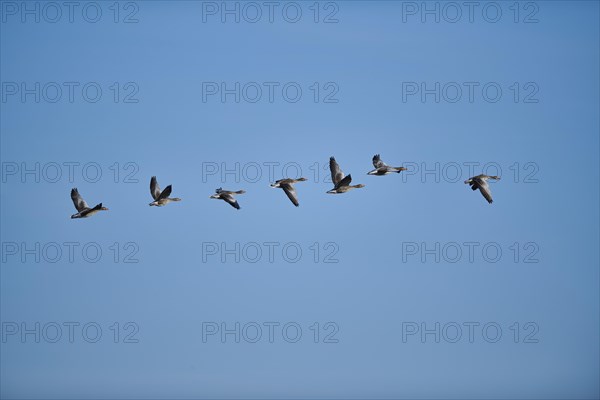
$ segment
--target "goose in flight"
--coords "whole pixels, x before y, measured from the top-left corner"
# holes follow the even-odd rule
[[[78,213],[71,215],[71,219],[78,218],[86,218],[100,211],[105,211],[109,209],[102,206],[102,203],[97,204],[97,205],[91,209],[79,193],[77,188],[73,188],[71,191],[71,198]]]
[[[220,199],[225,201],[231,205],[233,207],[239,210],[241,208],[240,207],[237,201],[235,200],[234,195],[239,194],[244,194],[245,192],[244,190],[234,191],[228,191],[221,189],[223,188],[220,188],[216,189],[215,194],[211,195],[210,198],[215,199]]]
[[[332,182],[334,183],[334,188],[326,192],[329,194],[339,194],[344,193],[352,189],[357,188],[361,188],[366,185],[360,184],[354,185],[350,185],[351,181],[351,173],[347,176],[344,175],[334,157],[330,157],[330,166]]]
[[[491,204],[493,201],[490,188],[488,184],[488,179],[500,180],[500,177],[496,176],[490,176],[482,174],[470,178],[463,183],[469,184],[473,191],[479,189],[484,198]]]
[[[292,203],[298,208],[299,204],[296,192],[293,184],[308,180],[302,177],[297,179],[285,179],[277,180],[275,183],[271,184],[271,187],[276,188],[281,188],[286,194]]]
[[[403,171],[408,169],[404,167],[393,167],[389,166],[382,161],[379,154],[375,154],[372,160],[375,169],[369,172],[368,171],[368,175],[373,175],[380,176],[387,175],[391,173],[399,173]]]
[[[157,182],[156,176],[152,176],[150,183],[150,191],[154,201],[150,203],[149,202],[149,206],[163,206],[171,202],[181,201],[181,198],[171,198],[167,197],[171,194],[172,189],[172,185],[167,186],[164,190],[161,191],[160,187]]]

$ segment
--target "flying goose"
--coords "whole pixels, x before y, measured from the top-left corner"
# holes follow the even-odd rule
[[[500,180],[500,177],[496,176],[490,176],[482,174],[467,179],[464,183],[470,185],[473,191],[479,189],[484,198],[491,204],[493,201],[490,188],[487,181],[489,179]]]
[[[171,198],[167,197],[171,194],[172,189],[172,185],[167,186],[165,189],[161,191],[160,187],[157,182],[156,176],[152,176],[150,183],[150,191],[154,201],[150,203],[149,202],[149,206],[163,206],[171,202],[176,202],[182,200],[179,198]]]
[[[299,204],[296,192],[293,184],[308,180],[302,177],[297,179],[285,179],[277,180],[275,183],[271,184],[271,187],[276,188],[281,188],[286,194],[293,204],[298,208]]]
[[[86,218],[100,211],[105,211],[109,209],[102,206],[102,203],[97,204],[97,205],[91,209],[79,193],[77,188],[73,188],[71,191],[71,198],[78,213],[71,215],[71,219],[78,218]]]
[[[368,171],[368,175],[372,175],[381,176],[386,175],[392,173],[399,173],[403,171],[408,169],[404,167],[393,167],[389,166],[382,161],[379,154],[373,156],[372,162],[375,169],[369,172]]]
[[[235,200],[234,195],[237,194],[244,194],[245,192],[244,190],[234,191],[228,191],[221,189],[223,188],[220,188],[216,189],[215,194],[210,196],[210,198],[215,199],[220,199],[225,201],[231,205],[233,207],[239,210],[241,208],[240,207],[237,201]]]
[[[354,185],[350,185],[351,181],[351,174],[344,176],[344,174],[341,170],[334,157],[330,157],[330,166],[332,181],[335,187],[327,192],[329,194],[339,194],[344,193],[352,189],[357,188],[361,188],[366,185],[360,184]]]

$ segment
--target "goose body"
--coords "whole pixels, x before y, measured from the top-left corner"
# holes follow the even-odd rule
[[[172,191],[172,185],[167,186],[164,190],[161,191],[160,187],[157,182],[156,176],[152,176],[150,183],[150,191],[154,201],[150,203],[149,202],[149,206],[163,206],[171,202],[177,202],[182,200],[179,198],[168,198]]]
[[[298,208],[299,204],[297,197],[297,194],[293,185],[298,182],[302,182],[308,180],[302,177],[298,179],[285,179],[277,180],[275,183],[271,184],[271,187],[276,188],[281,188],[286,194],[292,203]]]
[[[389,166],[382,161],[379,154],[375,154],[372,160],[375,169],[369,172],[368,171],[368,175],[373,175],[380,176],[387,175],[393,173],[399,173],[403,171],[408,169],[404,167],[393,167]]]
[[[224,190],[221,188],[215,189],[215,194],[211,195],[210,198],[215,199],[219,199],[223,200],[229,204],[233,207],[239,210],[241,208],[238,203],[234,196],[238,194],[244,194],[245,192],[244,190],[234,191],[230,191]]]
[[[484,198],[491,204],[493,201],[490,188],[488,183],[488,179],[500,180],[500,177],[496,176],[490,176],[482,174],[467,179],[464,183],[469,185],[473,191],[479,189]]]
[[[86,218],[91,216],[101,211],[106,211],[109,209],[102,206],[102,202],[91,208],[88,205],[79,193],[77,188],[73,188],[71,191],[71,198],[78,213],[71,215],[71,219],[80,218]]]
[[[351,175],[345,176],[339,166],[334,157],[330,157],[330,168],[332,181],[334,184],[334,188],[326,192],[329,194],[339,194],[347,192],[353,189],[365,187],[363,184],[351,185],[350,184],[352,180]]]

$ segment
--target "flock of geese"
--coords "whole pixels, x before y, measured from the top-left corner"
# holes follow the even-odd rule
[[[330,157],[329,162],[332,180],[334,187],[325,193],[332,194],[341,194],[357,188],[362,188],[366,185],[361,184],[351,185],[352,179],[350,174],[345,176],[334,157]],[[152,176],[150,183],[150,191],[153,201],[148,205],[161,207],[173,202],[181,201],[181,198],[171,197],[172,185],[168,185],[163,191],[159,186],[156,177]],[[71,197],[77,212],[70,218],[86,218],[99,212],[109,210],[100,203],[91,209],[79,193],[77,188],[72,188]],[[467,179],[464,183],[469,185],[473,191],[478,189],[490,205],[493,201],[488,183],[488,179],[500,180],[500,177],[481,174]],[[278,180],[270,186],[274,188],[281,188],[293,204],[298,208],[299,204],[294,184],[308,180],[302,177],[297,179],[289,178]],[[376,154],[372,160],[374,168],[366,174],[371,175],[382,176],[407,170],[403,167],[393,167],[386,164],[381,160],[380,155]],[[231,191],[219,188],[209,198],[223,200],[239,211],[240,206],[234,195],[244,194],[245,190]]]

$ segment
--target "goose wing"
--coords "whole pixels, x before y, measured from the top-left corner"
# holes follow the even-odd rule
[[[351,182],[351,174],[349,174],[349,175],[343,178],[336,186],[336,188],[338,188],[344,186],[349,186]]]
[[[299,203],[297,198],[297,194],[293,185],[285,183],[281,185],[281,187],[284,191],[292,203],[297,207],[299,206]]]
[[[157,182],[156,176],[152,176],[150,184],[150,191],[152,196],[154,200],[158,200],[160,198],[161,192],[161,191],[160,187]]]
[[[161,200],[167,198],[171,193],[172,189],[172,185],[168,185],[160,194],[155,200]]]
[[[332,182],[337,186],[339,182],[343,179],[344,179],[344,175],[334,157],[330,157],[330,166]]]
[[[478,186],[481,193],[486,200],[491,204],[493,201],[491,191],[488,183],[486,179],[477,179],[477,186]]]
[[[378,154],[374,155],[374,156],[372,160],[373,162],[373,164],[376,169],[387,166],[380,158],[380,155]]]
[[[233,207],[239,210],[240,208],[239,204],[235,198],[230,194],[221,193],[221,198]]]
[[[74,204],[74,205],[78,212],[82,212],[84,210],[89,208],[88,204],[84,200],[79,193],[77,188],[73,188],[71,192],[71,198]]]

